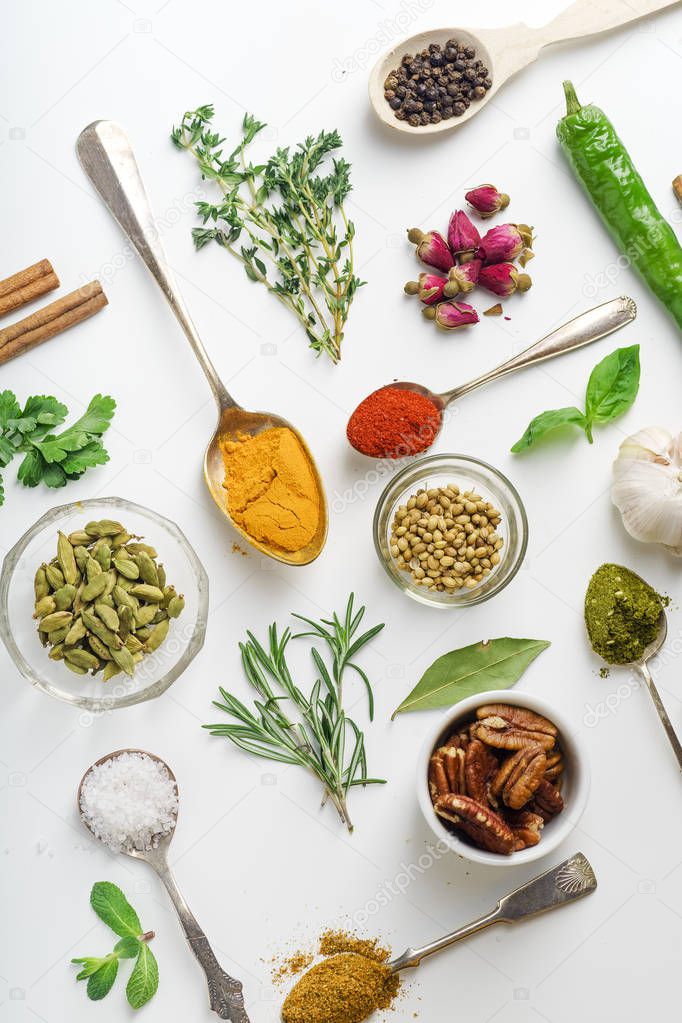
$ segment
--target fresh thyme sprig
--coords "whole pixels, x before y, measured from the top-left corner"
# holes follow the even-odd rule
[[[196,207],[205,226],[192,231],[197,249],[214,240],[242,262],[247,278],[263,285],[301,321],[313,350],[327,353],[335,364],[340,359],[344,328],[353,297],[363,282],[354,273],[352,244],[356,229],[346,215],[343,204],[351,189],[349,164],[342,157],[334,158],[328,174],[316,173],[328,156],[340,148],[343,142],[336,130],[308,137],[291,152],[289,148],[278,148],[264,165],[247,162],[246,148],[266,125],[247,113],[242,122],[242,141],[226,156],[222,155],[224,139],[212,130],[213,106],[206,105],[185,113],[180,126],[173,128],[171,137],[177,148],[189,150],[197,160],[203,178],[215,181],[224,195],[221,203],[197,202]]]
[[[353,830],[347,806],[348,792],[353,785],[384,784],[384,779],[368,777],[364,736],[358,726],[345,712],[342,705],[342,683],[345,668],[350,668],[360,675],[367,690],[370,720],[373,716],[373,694],[367,674],[352,659],[384,626],[380,624],[357,636],[366,608],[354,612],[354,594],[350,594],[343,619],[336,615],[317,622],[299,615],[294,616],[310,626],[311,631],[293,635],[288,627],[280,638],[276,624],[270,625],[267,652],[250,631],[248,641],[240,644],[242,662],[247,679],[259,696],[252,711],[234,695],[220,687],[222,702],[214,700],[214,705],[236,719],[237,723],[203,725],[212,735],[226,737],[238,747],[261,758],[304,767],[316,775],[325,787],[324,801],[331,799],[348,830]],[[309,697],[305,696],[291,676],[286,659],[286,649],[291,638],[318,636],[324,641],[331,658],[331,671],[315,646],[311,652],[318,676]]]

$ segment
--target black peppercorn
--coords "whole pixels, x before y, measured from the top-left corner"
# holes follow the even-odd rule
[[[395,118],[402,121],[407,119],[407,115],[403,108],[395,112]]]
[[[436,111],[431,114],[431,123],[436,124],[440,123],[442,119],[441,112]]]
[[[425,101],[423,105],[425,111],[430,113],[436,110],[436,101]]]
[[[396,96],[400,98],[404,98],[407,94],[407,88],[403,85],[399,85],[396,89]]]
[[[416,94],[421,98],[423,98],[427,90],[427,88],[424,82],[420,82],[416,84],[415,90]]]
[[[472,98],[477,99],[481,99],[485,96],[486,90],[482,86],[478,85],[473,89],[473,93]]]
[[[425,99],[431,101],[435,100],[437,97],[437,92],[435,87],[430,87],[425,90]]]
[[[492,81],[490,78],[486,78],[483,84],[486,91],[490,89],[492,86]]]
[[[475,57],[475,53],[476,53],[475,49],[471,46],[466,46],[464,50],[465,54],[467,58],[471,58]]]
[[[430,123],[431,115],[425,111],[420,114],[420,122],[422,125],[426,125]]]
[[[455,48],[448,46],[445,51],[445,57],[448,62],[451,62],[457,59],[457,51]]]
[[[442,119],[450,119],[453,115],[453,106],[444,106],[441,112]]]
[[[453,107],[453,111],[454,115],[458,117],[463,115],[467,109],[463,101],[457,101]]]
[[[420,125],[421,121],[420,115],[416,113],[411,113],[408,118],[408,123],[413,127],[417,127]]]
[[[389,100],[390,105],[393,110],[397,110],[401,108],[402,104],[401,99],[396,96]]]
[[[455,71],[460,73],[465,71],[465,65],[464,61],[463,61],[458,58],[457,60],[453,62],[453,66]]]
[[[460,85],[456,82],[451,82],[447,87],[447,91],[448,95],[454,97],[459,95],[460,91]]]
[[[411,54],[405,54],[402,58],[401,63],[404,67],[412,63],[413,59],[413,58]]]

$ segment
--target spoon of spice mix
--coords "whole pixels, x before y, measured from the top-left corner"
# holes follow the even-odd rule
[[[405,133],[431,135],[454,129],[483,109],[506,81],[537,59],[546,47],[608,31],[675,5],[680,0],[610,0],[597,4],[589,0],[578,0],[547,24],[534,28],[521,24],[495,29],[473,29],[449,28],[428,30],[405,39],[382,55],[374,66],[369,79],[369,98],[375,113],[385,125]]]
[[[204,480],[216,504],[246,540],[263,553],[286,564],[303,565],[315,559],[323,548],[327,533],[327,510],[323,487],[315,462],[301,434],[286,420],[276,414],[244,410],[234,399],[221,381],[199,337],[167,261],[131,144],[121,125],[101,119],[86,127],[78,137],[76,148],[81,165],[103,201],[130,240],[161,289],[182,328],[207,379],[218,407],[219,421],[204,455]]]
[[[536,364],[599,340],[633,321],[637,312],[635,302],[625,295],[598,306],[572,319],[517,355],[488,372],[463,385],[442,393],[436,393],[418,383],[402,381],[387,385],[373,392],[358,405],[347,423],[347,437],[352,446],[361,453],[376,458],[398,458],[418,453],[430,447],[440,431],[446,407],[471,391],[510,373]]]
[[[244,1008],[241,982],[230,976],[221,968],[204,933],[188,907],[169,868],[167,854],[177,821],[178,795],[176,778],[168,766],[161,758],[141,750],[127,749],[113,752],[99,759],[87,770],[78,787],[77,800],[81,820],[95,838],[101,841],[112,850],[146,862],[154,869],[166,888],[179,918],[189,945],[205,973],[208,986],[211,1009],[221,1018],[236,1023],[250,1023]]]
[[[666,711],[647,663],[659,653],[667,637],[666,598],[662,598],[649,584],[638,575],[625,567],[609,563],[601,565],[591,578],[585,597],[585,621],[592,649],[608,663],[632,668],[639,672],[646,685],[682,771],[682,746]]]
[[[441,938],[421,947],[407,949],[400,957],[388,962],[368,948],[368,955],[361,952],[344,952],[330,956],[311,968],[296,984],[285,999],[282,1010],[283,1023],[360,1023],[376,1010],[389,1007],[398,990],[397,975],[403,969],[418,966],[423,959],[450,946],[456,942],[496,923],[514,923],[567,904],[592,893],[598,886],[591,864],[581,852],[576,854],[501,898],[492,910],[468,924]]]

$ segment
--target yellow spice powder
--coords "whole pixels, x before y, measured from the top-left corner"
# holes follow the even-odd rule
[[[320,501],[314,473],[307,454],[295,434],[290,429],[278,427],[266,430],[254,436],[239,434],[235,440],[221,440],[225,472],[224,486],[227,491],[228,510],[234,522],[251,537],[270,548],[293,553],[306,547],[316,533],[320,518]]]

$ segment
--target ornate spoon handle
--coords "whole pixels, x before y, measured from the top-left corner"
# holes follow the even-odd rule
[[[668,715],[663,703],[648,666],[646,662],[636,665],[645,681],[650,694],[660,719],[675,754],[680,770],[682,770],[682,746]]]
[[[222,1019],[237,1023],[249,1023],[249,1019],[245,1010],[241,982],[227,974],[218,963],[206,936],[188,906],[167,864],[157,864],[150,860],[166,888],[175,908],[189,944],[206,975],[211,1009]]]

